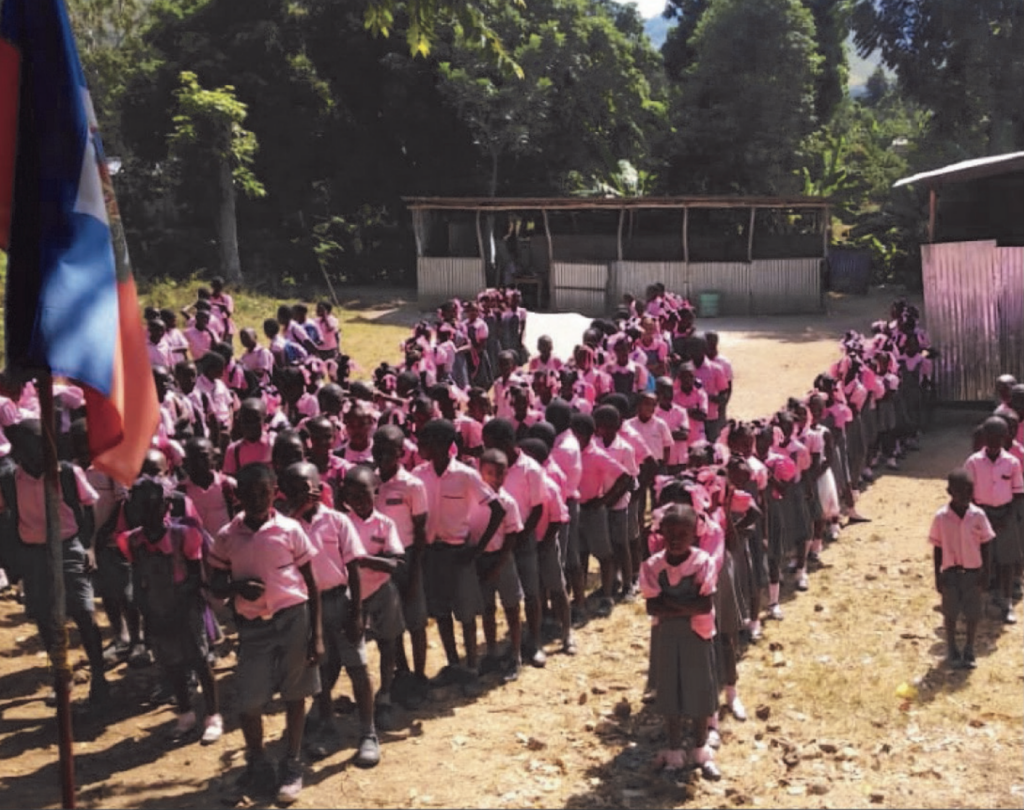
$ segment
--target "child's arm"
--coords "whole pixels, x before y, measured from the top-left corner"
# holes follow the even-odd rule
[[[356,559],[356,564],[362,568],[389,574],[394,572],[402,556],[398,555],[383,554],[376,556],[365,556]]]
[[[548,543],[556,539],[561,528],[562,524],[557,522],[551,522],[548,527],[544,536],[540,542],[543,543]]]
[[[647,602],[647,614],[668,618],[685,618],[710,613],[712,609],[712,599],[710,595],[704,596],[698,596],[690,600],[680,601],[663,594]]]
[[[606,507],[610,507],[617,503],[630,488],[633,480],[631,476],[627,473],[622,473],[615,482],[611,488],[599,502]]]
[[[230,572],[224,569],[214,568],[210,584],[210,591],[216,598],[228,598],[238,595],[249,601],[257,601],[262,595],[265,588],[263,581],[258,578],[247,578],[239,580],[232,579]]]
[[[935,584],[936,590],[940,593],[942,592],[941,581],[942,550],[940,546],[935,546],[933,551],[934,569]],[[982,546],[983,554],[985,546]]]
[[[361,604],[362,600],[361,589],[361,575],[357,560],[353,560],[347,563],[349,598],[349,614],[345,621],[345,633],[351,643],[357,644],[364,631]]]
[[[474,559],[481,554],[488,545],[504,519],[506,514],[506,510],[496,498],[490,502],[489,507],[491,512],[491,516],[485,531],[476,544],[473,549],[470,559]]]
[[[308,665],[315,666],[322,660],[325,654],[325,649],[322,630],[320,593],[313,574],[311,563],[307,562],[299,568],[305,582],[309,598],[310,626],[311,633],[308,649]]]

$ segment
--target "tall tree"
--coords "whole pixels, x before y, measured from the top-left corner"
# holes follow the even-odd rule
[[[198,164],[210,166],[216,174],[220,197],[217,225],[221,270],[227,280],[236,283],[243,281],[238,243],[236,205],[236,187],[251,197],[263,197],[266,192],[251,170],[258,145],[256,136],[242,126],[246,120],[247,106],[235,97],[235,87],[228,85],[212,90],[203,89],[198,82],[196,74],[186,71],[181,74],[181,86],[175,93],[177,104],[173,130],[168,139],[172,155],[181,156],[191,152],[198,158]]]
[[[933,132],[937,147],[952,157],[965,157],[1024,149],[1024,3],[1013,0],[857,0],[853,17],[856,45],[863,56],[878,50],[885,65],[895,71],[902,91],[934,113]]]
[[[699,190],[710,192],[782,193],[798,185],[795,173],[799,163],[798,149],[802,140],[816,128],[815,91],[822,60],[816,49],[814,23],[810,11],[798,0],[715,0],[701,18],[692,39],[696,61],[684,74],[681,91],[673,112],[673,122],[678,132],[671,164],[670,181],[674,190]]]

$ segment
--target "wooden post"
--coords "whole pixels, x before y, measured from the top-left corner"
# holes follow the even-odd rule
[[[487,286],[486,260],[482,238],[481,221],[481,211],[477,209],[475,222],[478,245],[478,251],[481,261],[481,267],[484,280],[484,287]]]
[[[626,209],[620,209],[620,214],[617,235],[617,258],[620,263],[623,259],[623,231]]]
[[[689,264],[688,226],[689,208],[684,206],[683,213],[682,236],[683,256],[685,265]]]
[[[937,192],[936,187],[932,186],[929,190],[929,212],[928,239],[929,243],[934,243],[935,237],[937,210]]]
[[[753,259],[753,249],[754,231],[756,211],[756,207],[752,207],[751,209],[748,232],[748,260],[747,258],[748,263],[752,263]]]
[[[542,213],[547,244],[548,262],[548,271],[546,280],[547,288],[547,308],[551,309],[552,293],[552,277],[554,260],[553,259],[553,244],[547,209],[542,209]]]
[[[61,780],[62,804],[64,808],[75,808],[75,789],[70,698],[72,673],[68,658],[68,638],[66,626],[66,609],[63,570],[63,541],[60,530],[59,507],[61,500],[52,376],[48,371],[39,375],[38,386],[42,430],[47,553],[51,577],[51,613],[49,620],[53,629],[54,647],[49,651],[54,674],[54,685],[57,701],[58,748]],[[102,676],[102,673],[93,673],[93,677]]]
[[[831,231],[831,217],[830,206],[826,205],[823,211],[823,258],[827,258],[829,251]]]

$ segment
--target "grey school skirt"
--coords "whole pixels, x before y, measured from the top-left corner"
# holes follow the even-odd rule
[[[803,482],[791,483],[787,488],[782,500],[782,518],[783,546],[786,552],[792,552],[800,548],[801,544],[811,539],[811,524]]]
[[[834,450],[830,464],[836,485],[837,491],[841,498],[843,492],[851,480],[851,471],[849,467],[848,440],[845,431],[836,429],[833,433],[834,441]]]
[[[857,489],[863,469],[866,465],[866,458],[867,452],[864,440],[863,419],[859,414],[846,426],[848,461],[849,479],[852,486]]]
[[[722,568],[718,575],[717,586],[713,599],[716,618],[717,632],[735,634],[743,628],[743,610],[739,600],[739,596],[736,585],[736,574],[734,561],[732,553],[726,549]]]
[[[703,639],[692,630],[689,618],[661,618],[653,637],[657,652],[652,661],[653,685],[656,690],[655,709],[665,717],[688,717],[698,719],[709,717],[718,710],[719,693],[713,640]]]

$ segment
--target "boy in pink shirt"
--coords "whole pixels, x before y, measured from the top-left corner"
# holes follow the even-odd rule
[[[323,758],[340,745],[339,732],[334,723],[333,689],[344,666],[350,680],[360,721],[360,742],[355,760],[357,767],[368,768],[379,764],[380,752],[374,721],[372,686],[368,675],[361,604],[361,576],[357,561],[368,555],[347,515],[323,506],[319,495],[320,480],[315,467],[307,462],[298,462],[285,469],[280,486],[287,499],[287,509],[299,523],[317,552],[312,559],[313,572],[320,590],[323,619],[325,655],[320,664],[321,688],[316,700],[317,714],[307,719],[306,726],[312,737],[307,748],[312,757]]]
[[[269,385],[274,368],[274,357],[269,349],[259,344],[255,330],[251,328],[241,330],[240,337],[241,344],[246,349],[239,361],[243,367],[253,373],[261,387]]]
[[[624,467],[596,446],[592,439],[596,430],[594,419],[590,415],[577,414],[572,417],[571,428],[580,444],[582,472],[579,486],[581,559],[580,576],[586,572],[588,555],[592,554],[598,559],[601,571],[602,595],[595,613],[601,618],[611,614],[615,566],[612,543],[608,533],[607,509],[616,504],[629,489],[632,479]],[[585,554],[581,547],[586,544]]]
[[[572,411],[567,401],[556,399],[545,409],[545,420],[555,429],[555,438],[551,448],[549,464],[557,467],[565,478],[563,491],[570,517],[569,522],[563,525],[559,539],[567,583],[572,589],[574,606],[579,613],[583,610],[585,596],[584,591],[585,577],[580,570],[581,565],[579,543],[579,485],[582,473],[581,446],[571,428]]]
[[[230,522],[235,505],[235,480],[214,468],[214,449],[209,440],[202,438],[192,438],[185,445],[184,470],[188,476],[187,480],[179,485],[179,489],[192,501],[199,515],[202,526],[211,536],[216,536],[222,528]]]
[[[705,439],[705,423],[708,419],[708,397],[696,380],[695,369],[692,363],[686,362],[679,367],[676,374],[676,387],[673,401],[686,410],[690,423],[690,434],[688,440],[691,445]]]
[[[289,804],[297,799],[302,787],[301,753],[306,698],[320,691],[318,664],[324,655],[319,592],[310,563],[317,552],[300,525],[272,509],[277,477],[271,467],[250,464],[238,473],[238,497],[243,510],[217,536],[208,559],[213,572],[211,589],[215,596],[233,599],[239,636],[237,684],[241,698],[240,719],[246,743],[247,768],[236,785],[235,795],[250,796],[265,786],[270,767],[264,754],[262,711],[274,692],[280,691],[286,706],[286,751],[277,782],[277,801]]]
[[[673,401],[674,390],[672,380],[667,377],[660,377],[656,382],[655,392],[658,404],[655,413],[669,428],[673,442],[669,454],[667,465],[669,474],[677,473],[685,467],[688,457],[688,441],[690,433],[690,422],[685,408]]]
[[[628,490],[620,499],[608,508],[608,531],[614,555],[615,568],[621,578],[624,600],[630,602],[635,601],[636,594],[632,589],[635,568],[630,546],[631,534],[628,517],[631,495]],[[597,446],[621,465],[631,478],[629,490],[635,489],[640,473],[640,465],[636,450],[619,435],[621,419],[618,409],[611,405],[602,405],[596,409],[593,416],[596,428]]]
[[[482,602],[474,563],[478,548],[486,547],[504,518],[505,510],[476,471],[452,458],[451,453],[456,437],[455,427],[446,420],[434,420],[425,424],[418,434],[419,454],[425,461],[413,471],[425,484],[428,505],[426,530],[428,543],[424,566],[428,612],[436,620],[448,663],[434,682],[441,686],[460,681],[467,696],[478,696],[480,692],[477,669],[476,616],[482,613]],[[475,546],[470,541],[469,516],[472,506],[487,503],[491,511],[490,521]],[[468,672],[458,671],[459,658],[454,635],[453,614],[462,626]]]
[[[216,340],[213,331],[210,327],[210,313],[201,310],[196,313],[194,324],[185,329],[183,333],[188,345],[193,361],[197,362],[202,359],[204,355],[208,353]]]
[[[989,545],[995,534],[983,510],[972,503],[974,488],[970,473],[962,468],[949,473],[947,490],[951,501],[936,513],[929,532],[929,542],[933,549],[936,590],[941,594],[947,646],[947,664],[954,668],[976,668],[974,644],[978,624],[982,615],[982,592],[988,566]],[[966,642],[961,655],[956,643],[956,625],[961,612],[966,620]]]
[[[1004,624],[1016,623],[1012,600],[1013,571],[1022,561],[1022,553],[1018,535],[1019,530],[1014,507],[1024,496],[1024,484],[1021,463],[1003,448],[1010,434],[1006,421],[999,416],[988,417],[982,427],[983,449],[970,456],[963,466],[972,478],[974,502],[983,509],[995,533],[993,540],[993,563],[1001,597],[999,604]]]
[[[516,501],[504,487],[508,464],[504,454],[492,448],[484,449],[480,462],[480,476],[494,493],[505,514],[498,528],[485,546],[478,545],[476,564],[483,604],[483,626],[487,652],[481,663],[481,674],[501,669],[502,681],[509,683],[518,679],[521,669],[522,627],[521,608],[523,593],[516,567],[515,555],[516,545],[526,540],[522,536],[524,527]],[[500,599],[509,629],[510,649],[509,661],[502,665],[497,654],[496,596]],[[482,535],[489,521],[489,510],[477,505],[470,514],[471,530],[474,535]]]
[[[351,521],[368,555],[360,560],[362,609],[368,636],[377,642],[380,659],[381,682],[375,703],[375,724],[385,731],[395,731],[391,699],[391,687],[394,679],[396,662],[396,644],[405,630],[400,597],[392,577],[393,572],[404,557],[405,549],[400,541],[393,521],[375,509],[377,477],[371,468],[360,465],[347,471],[342,491],[343,500],[350,513]]]
[[[551,337],[547,335],[543,335],[538,338],[537,347],[538,355],[530,359],[528,367],[529,372],[533,374],[539,371],[560,371],[564,364],[559,358],[553,356],[553,342]]]
[[[410,636],[413,682],[406,691],[396,685],[396,691],[405,691],[404,702],[407,708],[416,709],[426,700],[428,683],[425,674],[427,651],[427,609],[423,577],[423,556],[426,546],[427,494],[422,480],[405,469],[401,463],[406,441],[401,429],[393,425],[386,425],[376,431],[373,438],[373,456],[379,479],[375,503],[377,510],[394,521],[400,542],[405,550],[405,558],[392,576],[401,596],[404,624]],[[397,646],[396,659],[399,676],[410,671],[401,639]]]

